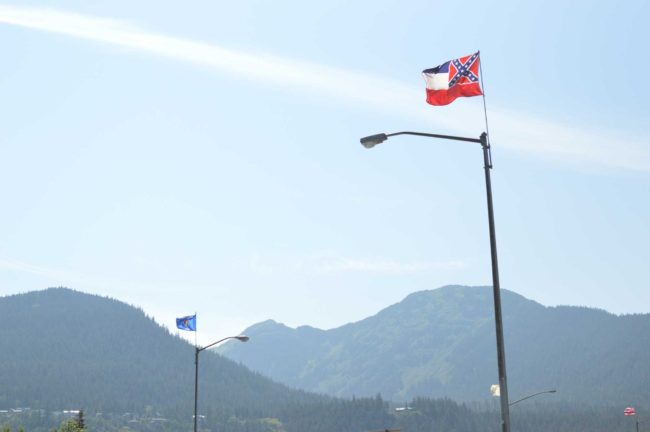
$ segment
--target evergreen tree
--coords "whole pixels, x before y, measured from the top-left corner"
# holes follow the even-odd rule
[[[59,428],[54,430],[53,432],[84,432],[84,430],[79,427],[76,419],[71,419],[73,420],[69,420],[62,423]]]

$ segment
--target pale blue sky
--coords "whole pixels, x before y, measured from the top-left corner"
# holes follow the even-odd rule
[[[650,135],[647,131],[648,107],[647,2],[532,2],[346,1],[309,2],[289,1],[188,2],[112,1],[35,1],[0,4],[0,51],[3,55],[0,77],[0,197],[0,296],[61,285],[134,303],[168,326],[174,317],[198,311],[200,342],[234,333],[269,317],[293,326],[307,324],[326,329],[363,318],[413,292],[449,284],[491,284],[482,156],[480,146],[412,137],[394,138],[369,152],[359,145],[359,137],[375,133],[410,130],[478,136],[484,129],[481,97],[461,99],[446,107],[426,106],[421,70],[481,49],[494,159],[493,181],[502,286],[546,305],[567,304],[598,307],[617,313],[649,313]]]

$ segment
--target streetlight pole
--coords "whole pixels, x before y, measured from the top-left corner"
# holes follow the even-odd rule
[[[511,406],[518,403],[528,399],[542,394],[551,393],[555,393],[558,391],[556,390],[545,390],[547,391],[543,391],[535,393],[509,403],[509,406]]]
[[[481,144],[483,151],[489,225],[491,260],[492,268],[493,290],[496,335],[501,411],[503,432],[510,432],[510,422],[508,396],[504,343],[499,279],[493,205],[490,170],[492,169],[490,146],[485,132],[481,134],[479,138],[471,138],[447,135],[403,131],[389,134],[384,133],[361,138],[360,143],[367,148],[371,148],[385,141],[391,136],[402,135],[411,135],[477,143]]]
[[[197,423],[198,417],[197,413],[198,403],[198,373],[199,357],[199,353],[207,349],[224,341],[231,339],[236,339],[242,342],[245,342],[249,340],[249,337],[244,335],[240,335],[238,336],[231,336],[221,339],[206,346],[200,348],[197,346],[195,346],[195,374],[194,397],[194,408],[193,427],[193,431],[197,432]]]

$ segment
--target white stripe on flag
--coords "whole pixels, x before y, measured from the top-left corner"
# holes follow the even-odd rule
[[[425,81],[427,89],[434,90],[445,90],[449,88],[449,71],[444,73],[439,73],[435,74],[425,73],[423,74]]]

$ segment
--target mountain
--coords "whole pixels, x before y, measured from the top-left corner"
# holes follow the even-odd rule
[[[0,429],[48,432],[66,418],[62,410],[84,409],[88,429],[97,432],[174,432],[191,430],[194,348],[147,317],[141,310],[111,299],[60,288],[0,298],[0,398]],[[264,358],[270,369],[296,375],[310,368],[295,369],[319,355],[327,355],[329,359],[348,359],[347,367],[365,375],[356,383],[374,379],[373,372],[362,367],[381,365],[366,361],[378,352],[393,356],[385,373],[392,373],[404,362],[430,364],[415,356],[437,340],[450,348],[434,357],[448,362],[446,387],[460,382],[457,368],[464,368],[469,376],[494,375],[493,344],[491,327],[489,307],[491,295],[488,289],[450,288],[417,294],[369,319],[336,330],[352,343],[328,340],[332,332],[305,327],[294,330],[270,321],[254,327],[260,339],[252,339],[248,347],[260,342],[269,353],[277,342],[286,355],[275,353]],[[375,393],[372,382],[365,387],[374,393],[368,398],[337,399],[289,389],[213,353],[205,352],[201,358],[200,387],[200,430],[230,432],[351,432],[392,429],[419,432],[450,430],[461,432],[497,432],[500,420],[496,400],[470,406],[447,399],[416,398],[408,403],[408,410],[395,410]],[[609,407],[592,407],[587,404],[547,404],[525,403],[512,410],[513,428],[532,432],[585,430],[603,432],[634,426],[623,414],[621,402],[612,398]],[[505,291],[504,309],[511,320],[513,311],[525,316],[542,307]],[[577,322],[596,322],[597,335],[607,341],[611,332],[621,330],[600,319],[620,318],[596,310],[597,316]],[[481,351],[491,370],[468,369],[468,365]],[[649,410],[639,400],[630,398],[640,414]],[[609,360],[593,357],[594,369],[598,369]],[[641,354],[647,347],[646,339],[636,339]],[[329,353],[320,348],[325,339],[332,347]],[[646,383],[646,375],[638,374],[639,388]],[[434,311],[439,318],[432,327],[429,316]],[[519,336],[510,332],[508,342],[514,344]],[[366,362],[356,366],[350,353]],[[630,363],[630,373],[638,373],[639,365]],[[402,316],[401,304],[406,303],[408,316]],[[586,317],[595,311],[577,308]],[[346,370],[332,361],[331,370]],[[310,365],[315,370],[323,365],[317,360]],[[398,341],[405,343],[396,349],[388,347]],[[647,334],[647,329],[639,329],[639,335]],[[467,359],[457,352],[468,352]],[[517,354],[509,357],[516,364]],[[265,337],[265,328],[273,330]],[[575,345],[578,353],[584,345]],[[603,377],[606,385],[612,377]],[[569,387],[557,387],[561,393]],[[621,385],[629,386],[627,377]],[[570,331],[566,340],[573,340]]]
[[[458,400],[475,401],[489,398],[489,386],[498,382],[492,292],[491,287],[446,286],[435,290],[418,292],[364,320],[326,331],[306,326],[293,329],[271,320],[259,323],[246,330],[246,334],[255,339],[255,344],[227,344],[219,349],[222,354],[270,378],[296,388],[339,396],[365,396],[380,393],[389,400],[402,401],[418,396],[447,397]],[[650,403],[650,368],[650,314],[618,316],[599,310],[582,307],[546,307],[510,291],[502,290],[502,303],[509,392],[511,401],[538,391],[557,389],[557,393],[546,398],[583,403],[612,404]]]
[[[0,410],[16,407],[40,408],[50,411],[82,408],[87,410],[111,412],[143,412],[154,409],[180,413],[185,419],[192,412],[194,389],[194,347],[157,324],[141,310],[115,300],[60,288],[0,298],[0,314],[3,324],[0,328]],[[319,401],[321,397],[290,389],[250,371],[244,367],[211,352],[203,352],[200,363],[200,401],[202,408],[217,407],[221,410],[245,409],[252,413],[278,409],[288,403]]]

